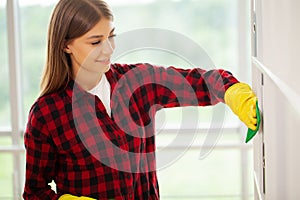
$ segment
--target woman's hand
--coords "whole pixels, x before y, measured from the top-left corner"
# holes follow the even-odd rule
[[[238,116],[240,120],[244,122],[247,127],[253,130],[256,130],[257,125],[256,106],[257,97],[256,96],[252,90],[250,86],[244,83],[236,83],[227,89],[224,96],[225,103],[229,106],[234,113]]]
[[[68,194],[65,194],[61,196],[58,200],[95,200],[95,199],[88,197],[83,196],[79,197]]]

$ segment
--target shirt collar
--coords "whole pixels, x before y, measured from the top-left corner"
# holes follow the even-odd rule
[[[66,93],[69,98],[76,102],[79,100],[82,100],[86,98],[92,98],[93,101],[95,96],[87,91],[84,90],[75,80],[71,78],[67,84],[65,90]],[[111,68],[109,71],[104,74],[106,77],[108,81],[111,86],[111,91],[113,91],[114,85],[115,87],[116,81],[113,75]]]

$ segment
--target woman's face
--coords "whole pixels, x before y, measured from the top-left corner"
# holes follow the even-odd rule
[[[72,65],[73,75],[76,77],[79,70],[86,74],[91,73],[96,73],[101,75],[109,70],[110,64],[110,59],[113,53],[115,47],[114,42],[114,27],[112,21],[108,19],[103,18],[89,31],[85,34],[71,41],[65,48],[65,52],[70,54]]]

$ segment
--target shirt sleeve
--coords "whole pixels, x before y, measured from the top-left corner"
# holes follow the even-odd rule
[[[38,200],[45,199],[54,200],[58,199],[58,195],[52,190],[49,184],[53,180],[55,173],[55,167],[56,155],[54,146],[47,129],[46,122],[41,114],[39,107],[35,105],[31,110],[28,120],[27,128],[25,132],[24,138],[24,142],[26,150],[26,169],[25,184],[23,196],[24,200]]]
[[[204,70],[199,68],[187,69],[182,69],[171,66],[167,68],[164,67],[151,65],[146,63],[147,64],[123,65],[120,68],[125,72],[123,72],[126,77],[126,87],[121,78],[119,81],[121,86],[118,88],[129,88],[130,92],[122,91],[122,95],[127,94],[125,93],[137,94],[137,98],[136,98],[140,105],[145,104],[145,102],[149,102],[151,106],[156,104],[159,107],[166,107],[164,108],[172,107],[195,106],[201,106],[214,105],[220,102],[224,102],[224,96],[226,89],[239,81],[228,71],[221,69]]]
[[[158,83],[155,88],[155,91],[158,103],[164,107],[191,106],[203,106],[214,105],[218,103],[223,102],[224,104],[224,95],[226,90],[232,85],[239,81],[228,71],[222,69],[218,69],[206,70],[198,68],[190,69],[183,69],[172,67],[167,68],[161,67],[154,67],[155,75],[155,79]]]

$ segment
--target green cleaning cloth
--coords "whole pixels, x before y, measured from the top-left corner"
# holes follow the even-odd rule
[[[255,136],[259,129],[261,120],[260,111],[258,105],[258,101],[256,101],[256,109],[257,121],[257,125],[255,130],[253,130],[249,128],[248,129],[247,133],[246,142],[247,143]]]

